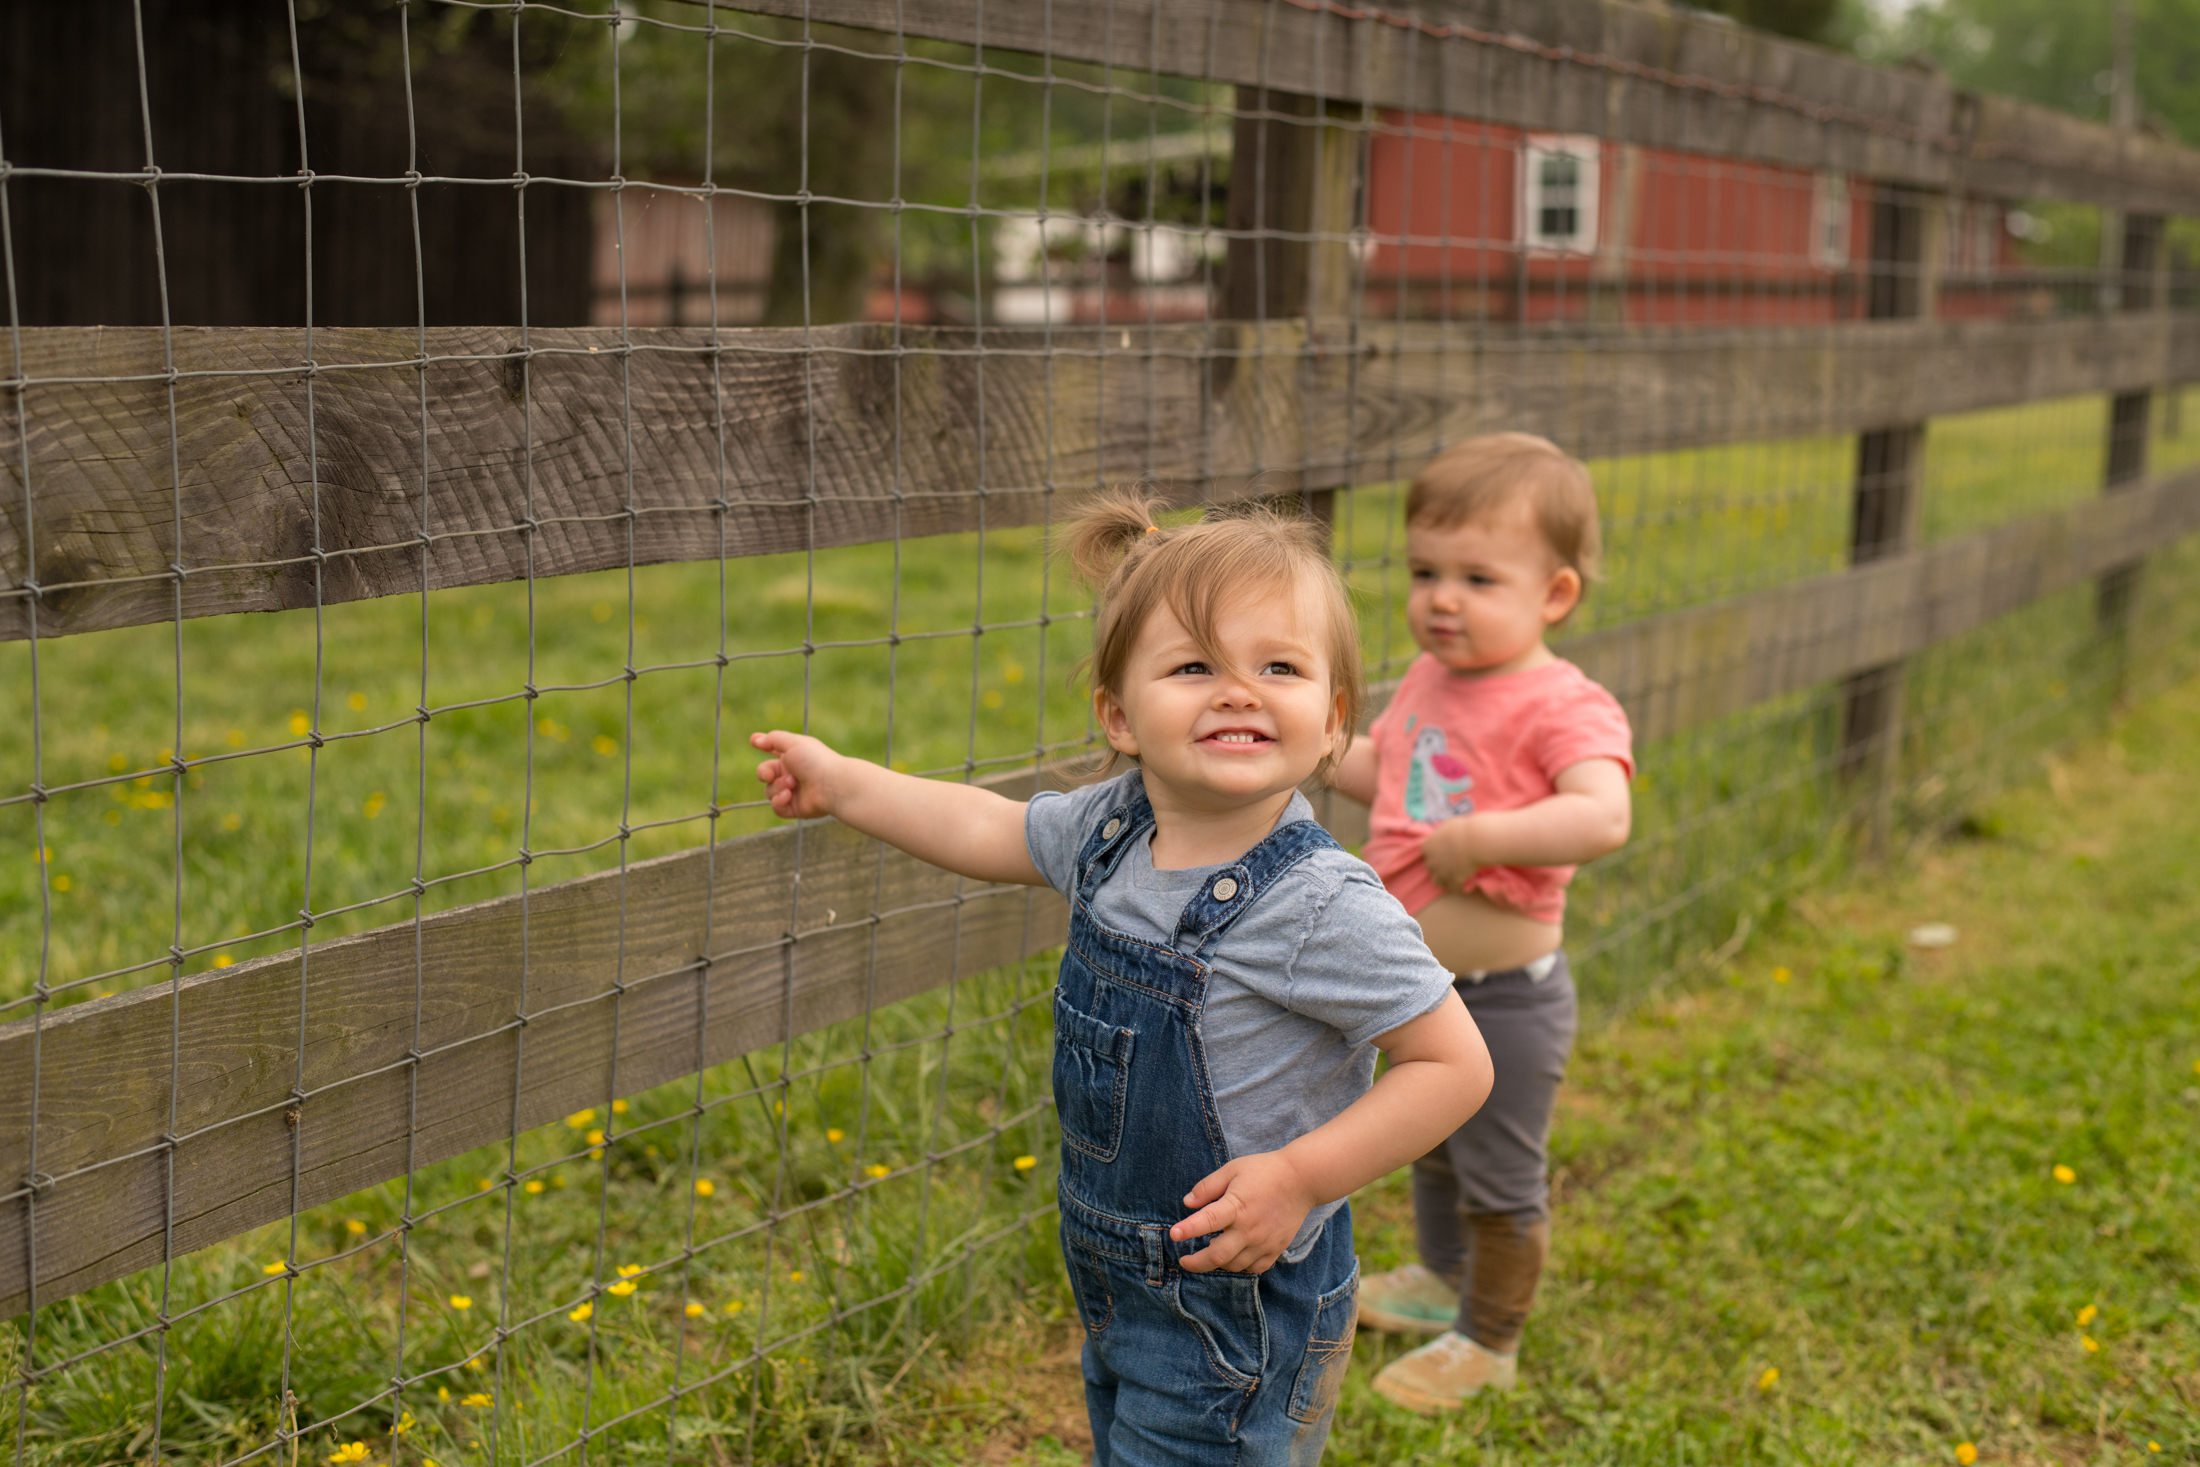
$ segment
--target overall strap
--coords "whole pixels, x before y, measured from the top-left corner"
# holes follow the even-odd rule
[[[1127,785],[1126,798],[1109,810],[1094,826],[1076,861],[1075,872],[1076,900],[1089,905],[1098,886],[1112,874],[1126,854],[1153,826],[1155,817],[1143,787],[1142,778],[1132,778]]]
[[[1232,865],[1217,872],[1186,905],[1177,922],[1175,942],[1180,947],[1187,936],[1199,939],[1194,954],[1203,957],[1221,936],[1274,882],[1309,856],[1322,849],[1343,849],[1320,824],[1309,818],[1279,827]]]

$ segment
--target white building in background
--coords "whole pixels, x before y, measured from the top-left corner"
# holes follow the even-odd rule
[[[1182,226],[1033,213],[1008,215],[995,220],[993,236],[994,289],[987,310],[989,324],[1026,325],[1193,320],[1210,315],[1210,279],[1224,252],[1224,240],[1215,232]]]

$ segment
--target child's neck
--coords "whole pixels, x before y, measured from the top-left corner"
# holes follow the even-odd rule
[[[1498,663],[1473,668],[1452,668],[1453,673],[1463,676],[1477,678],[1491,677],[1527,671],[1557,660],[1540,636],[1526,649]]]
[[[1157,870],[1195,869],[1232,863],[1261,841],[1273,830],[1296,790],[1289,789],[1265,795],[1241,805],[1218,806],[1196,796],[1189,797],[1145,773],[1144,786],[1157,821],[1150,845],[1152,865]]]

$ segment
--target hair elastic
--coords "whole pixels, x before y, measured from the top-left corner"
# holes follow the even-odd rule
[[[1145,534],[1150,535],[1158,532],[1158,526],[1149,524],[1144,531]]]

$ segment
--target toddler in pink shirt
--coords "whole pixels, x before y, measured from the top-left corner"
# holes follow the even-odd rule
[[[1366,739],[1356,742],[1331,776],[1337,790],[1372,805],[1364,857],[1417,921],[1487,1040],[1496,1079],[1488,1101],[1472,1120],[1414,1166],[1414,1203],[1421,1262],[1362,1280],[1359,1317],[1366,1325],[1436,1337],[1385,1368],[1373,1383],[1391,1401],[1428,1412],[1457,1406],[1482,1389],[1514,1385],[1518,1343],[1548,1251],[1547,1144],[1552,1109],[1576,1028],[1576,997],[1561,946],[1566,889],[1577,865],[1623,845],[1630,827],[1631,736],[1625,714],[1611,695],[1545,646],[1545,633],[1572,613],[1597,566],[1597,508],[1586,468],[1545,439],[1508,432],[1468,440],[1436,458],[1415,478],[1407,500],[1408,624],[1421,650]]]

